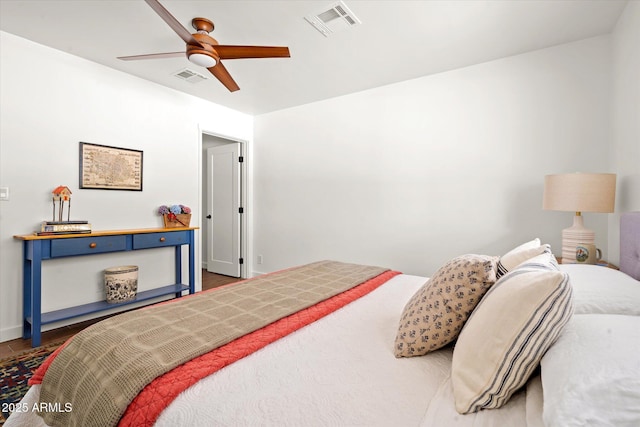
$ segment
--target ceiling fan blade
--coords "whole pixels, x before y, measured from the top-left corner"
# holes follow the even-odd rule
[[[129,56],[118,57],[116,58],[125,61],[136,60],[155,59],[172,58],[181,57],[185,57],[186,55],[184,51],[179,52],[173,52],[163,53],[149,54]]]
[[[258,46],[219,45],[215,45],[214,48],[221,59],[233,59],[256,58],[265,58],[290,57],[290,55],[288,47]]]
[[[166,9],[156,0],[145,0],[145,1],[185,42],[185,43],[199,46],[204,48],[204,46],[192,36],[192,34]]]
[[[227,89],[232,92],[236,91],[240,89],[227,70],[221,62],[218,62],[215,66],[208,69]]]

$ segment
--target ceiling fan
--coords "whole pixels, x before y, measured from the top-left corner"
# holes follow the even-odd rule
[[[222,63],[222,59],[267,58],[290,57],[289,47],[221,45],[208,34],[215,28],[213,22],[205,18],[197,17],[192,20],[192,25],[198,31],[192,34],[156,0],[144,0],[186,43],[186,51],[118,57],[121,61],[178,57],[186,55],[190,62],[206,68],[231,92],[239,90],[238,86]]]

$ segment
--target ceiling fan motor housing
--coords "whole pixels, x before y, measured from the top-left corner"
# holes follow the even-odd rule
[[[219,56],[213,47],[219,43],[207,34],[196,33],[193,34],[193,38],[200,42],[201,46],[189,44],[187,46],[186,54],[190,61],[202,66],[209,68],[215,66],[220,60]],[[196,58],[191,58],[193,55],[203,55],[214,60],[215,64],[211,65],[207,64],[204,65],[198,62],[206,61],[206,58],[201,57],[200,61]]]

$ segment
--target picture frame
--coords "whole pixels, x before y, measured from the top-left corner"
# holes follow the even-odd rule
[[[139,150],[103,145],[84,142],[79,142],[79,189],[142,191],[143,187],[143,151]]]

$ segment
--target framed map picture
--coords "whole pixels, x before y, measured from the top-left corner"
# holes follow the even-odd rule
[[[88,143],[80,142],[80,162],[79,167],[80,177],[79,188],[84,189],[123,190],[142,191],[143,175],[143,151]]]

